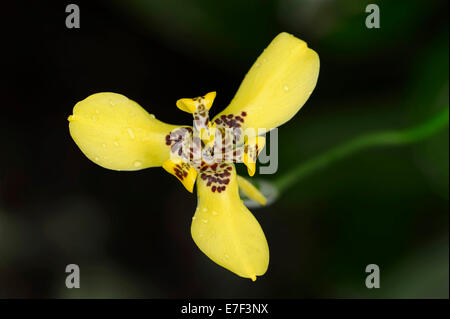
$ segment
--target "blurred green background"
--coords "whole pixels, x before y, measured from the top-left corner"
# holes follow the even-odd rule
[[[158,168],[135,172],[108,171],[87,160],[70,137],[66,120],[76,102],[95,92],[112,91],[127,95],[166,123],[189,124],[192,118],[175,107],[176,99],[200,95],[213,90],[218,92],[211,116],[217,113],[229,103],[248,69],[262,51],[279,32],[286,31],[306,41],[320,55],[321,67],[318,84],[309,101],[291,121],[279,128],[279,169],[275,175],[262,177],[275,181],[315,156],[360,135],[376,131],[401,129],[420,124],[449,105],[449,25],[447,1],[340,1],[324,0],[174,1],[129,0],[125,1],[77,1],[81,12],[81,29],[65,28],[65,3],[31,2],[25,9],[12,2],[6,6],[0,28],[4,46],[1,53],[0,127],[0,297],[109,298],[449,298],[448,196],[449,192],[449,127],[429,139],[411,145],[382,147],[360,151],[301,180],[281,194],[272,206],[252,210],[268,238],[271,253],[270,270],[253,284],[217,266],[200,252],[190,237],[190,222],[196,206],[196,198],[184,190],[177,180]],[[81,267],[81,289],[65,288],[65,265],[75,263]],[[381,269],[381,288],[369,290],[365,285],[365,266],[374,263]],[[371,2],[380,6],[381,29],[365,28],[366,7]]]

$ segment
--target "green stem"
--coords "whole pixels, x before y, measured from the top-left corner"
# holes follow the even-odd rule
[[[417,126],[402,130],[372,133],[358,137],[348,142],[334,148],[299,165],[274,181],[275,185],[281,193],[295,184],[305,177],[327,166],[336,161],[346,157],[356,152],[361,150],[379,146],[384,146],[401,145],[413,143],[420,141],[432,136],[448,125],[449,119],[449,108],[448,106],[439,113],[425,122]]]

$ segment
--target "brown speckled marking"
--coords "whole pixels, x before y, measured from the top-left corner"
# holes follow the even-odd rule
[[[200,97],[196,99],[198,99],[199,103],[196,110],[193,114],[194,120],[194,131],[200,132],[202,128],[208,129],[209,119],[209,115],[205,105],[204,106],[203,101],[204,97]]]
[[[182,181],[188,176],[189,170],[191,166],[189,164],[185,163],[183,163],[175,165],[174,170],[175,175]]]
[[[248,154],[250,159],[256,161],[256,157],[258,153],[257,145],[250,146],[246,145],[236,146],[241,143],[242,131],[242,126],[245,121],[246,112],[242,112],[238,115],[230,114],[224,114],[214,120],[216,127],[215,136],[213,145],[207,145],[201,140],[200,135],[201,130],[206,129],[211,135],[209,115],[204,102],[204,95],[193,99],[197,104],[197,108],[193,115],[193,128],[185,127],[180,128],[173,131],[165,137],[166,141],[166,145],[170,146],[171,153],[177,157],[181,157],[184,163],[180,167],[176,166],[175,171],[176,176],[182,180],[186,177],[191,166],[199,172],[199,176],[213,192],[220,193],[224,191],[229,183],[232,169],[230,163],[243,162],[243,158],[244,154]]]
[[[252,163],[256,163],[256,161],[258,153],[258,145],[256,144],[252,144],[254,145],[245,145],[244,148],[244,154],[247,154],[248,156],[248,162]]]
[[[232,168],[231,164],[226,164],[224,163],[220,164],[216,163],[212,165],[203,165],[200,169],[200,178],[206,182],[206,186],[210,188],[212,192],[216,192],[220,193],[226,190],[228,183],[229,185]]]
[[[192,141],[192,128],[188,127],[182,127],[175,130],[170,133],[171,134],[166,135],[165,139],[166,145],[170,146],[171,150],[171,153],[180,157],[185,161],[187,161],[191,155],[189,142]]]

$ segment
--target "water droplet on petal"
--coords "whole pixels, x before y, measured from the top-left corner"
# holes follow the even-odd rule
[[[99,157],[95,157],[95,161],[99,161]]]
[[[111,106],[115,106],[116,104],[114,101],[110,100],[109,102]]]
[[[194,216],[193,215],[192,220],[195,220],[197,218]]]
[[[209,209],[206,208],[201,209],[204,211],[202,212],[205,212]]]
[[[150,118],[155,119],[155,115],[154,114],[150,114]]]
[[[217,215],[219,214],[215,211],[213,211],[212,213],[213,215]]]
[[[283,89],[285,90],[283,91],[289,91],[289,88],[286,84]]]
[[[227,254],[225,254],[225,258],[228,259],[229,259],[229,255]]]
[[[203,219],[202,222],[206,224],[207,222],[208,224],[208,220],[207,219]]]
[[[96,114],[99,114],[101,112],[97,109],[95,110]]]
[[[140,161],[135,161],[134,163],[134,167],[138,167],[142,166],[142,162]]]
[[[130,128],[128,128],[127,131],[131,139],[135,139],[135,136],[133,130]]]
[[[113,141],[115,142],[113,143],[117,148],[120,144],[116,141]]]

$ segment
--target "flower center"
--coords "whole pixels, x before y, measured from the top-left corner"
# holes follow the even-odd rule
[[[170,160],[162,167],[178,177],[191,192],[195,178],[192,174],[199,176],[213,192],[223,192],[230,181],[230,176],[233,169],[232,163],[243,162],[248,168],[250,176],[254,175],[256,158],[265,141],[264,137],[250,137],[244,136],[243,127],[247,113],[243,111],[239,114],[222,114],[211,122],[209,118],[209,111],[215,96],[215,91],[202,96],[190,99],[181,99],[177,101],[177,108],[192,114],[193,118],[193,127],[179,127],[165,137],[165,142],[170,148]]]
[[[166,136],[166,145],[171,146],[171,156],[180,158],[185,162],[190,164],[199,170],[204,166],[210,166],[216,164],[243,162],[243,154],[248,152],[248,145],[238,145],[242,135],[241,124],[244,122],[245,112],[237,116],[231,114],[227,115],[223,115],[215,120],[213,124],[210,122],[208,111],[202,103],[197,108],[193,113],[193,127],[182,127],[173,131]]]

